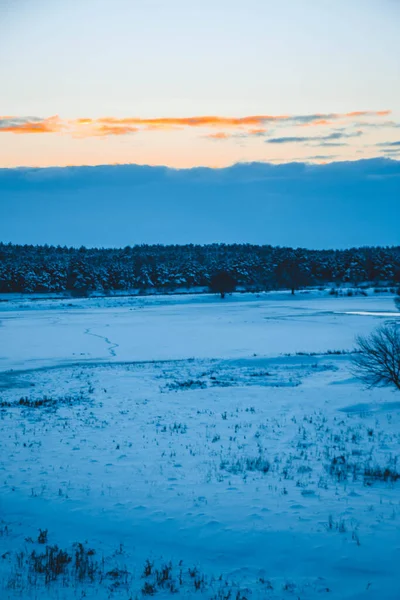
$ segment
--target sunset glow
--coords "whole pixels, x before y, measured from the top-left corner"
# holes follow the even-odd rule
[[[288,162],[296,160],[318,163],[384,156],[399,157],[399,148],[394,145],[400,138],[400,45],[396,20],[399,15],[398,3],[384,0],[384,7],[371,1],[343,3],[343,10],[332,10],[323,3],[289,0],[281,4],[271,1],[251,0],[247,3],[205,0],[201,3],[117,0],[113,11],[105,0],[63,3],[39,0],[32,11],[32,4],[19,0],[0,4],[0,57],[0,79],[2,83],[0,127],[0,167],[131,163],[185,167],[201,165],[219,167],[238,162]]]

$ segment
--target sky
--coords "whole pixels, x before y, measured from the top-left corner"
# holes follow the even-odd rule
[[[400,158],[400,0],[0,0],[0,167],[129,164],[165,165],[173,168],[224,167],[240,162],[288,163],[294,161],[325,163],[377,157]]]

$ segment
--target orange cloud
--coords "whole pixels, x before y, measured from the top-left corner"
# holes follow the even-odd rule
[[[305,115],[254,115],[242,117],[203,116],[187,117],[172,117],[150,118],[129,117],[125,118],[105,117],[98,119],[96,123],[112,125],[132,125],[143,128],[160,129],[179,127],[199,128],[204,127],[212,128],[221,126],[231,128],[242,128],[252,126],[259,129],[254,131],[259,134],[263,125],[267,123],[287,122],[291,124],[310,125],[330,125],[332,120],[363,116],[383,116],[391,113],[391,111],[357,111],[350,113],[336,113]]]
[[[384,110],[382,111],[357,111],[346,113],[342,116],[346,117],[373,116],[386,116],[392,113],[391,112],[390,110]]]
[[[243,130],[236,133],[229,133],[223,132],[211,133],[204,136],[208,139],[217,140],[221,140],[228,139],[232,138],[241,139],[251,136],[264,136],[268,130],[264,128],[253,128],[243,131]]]
[[[227,139],[231,137],[231,135],[223,132],[219,132],[217,133],[209,134],[205,136],[205,137],[218,140]]]
[[[304,126],[332,125],[334,121],[341,119],[351,119],[357,117],[376,117],[387,116],[392,111],[385,110],[381,111],[356,111],[342,114],[336,113],[301,115],[253,115],[241,117],[229,117],[212,115],[188,117],[161,117],[153,118],[131,117],[119,118],[111,116],[94,119],[86,117],[69,120],[62,120],[57,115],[49,118],[5,116],[0,118],[0,132],[21,134],[26,133],[67,133],[77,137],[115,136],[124,135],[141,131],[191,128],[198,129],[211,129],[219,127],[238,131],[238,135],[261,135],[266,132],[265,125],[269,123]],[[230,135],[223,132],[206,136],[216,139],[226,139]]]
[[[313,121],[306,123],[302,123],[298,126],[306,127],[313,126],[326,126],[333,125],[333,121],[331,120],[324,119],[321,119]]]
[[[57,115],[46,119],[13,117],[7,116],[9,117],[0,117],[0,132],[20,134],[39,133],[52,133],[59,132],[65,127]]]
[[[98,123],[121,125],[130,124],[130,125],[154,127],[174,126],[189,127],[214,127],[219,126],[236,127],[252,125],[262,125],[264,122],[271,121],[289,120],[290,116],[254,115],[255,116],[237,117],[205,116],[185,117],[138,118],[138,117],[121,118],[109,117],[104,117],[97,120]]]
[[[262,135],[266,133],[267,131],[267,129],[263,128],[253,128],[255,129],[251,129],[246,132],[250,135],[254,135],[256,136],[258,135]]]
[[[138,132],[138,127],[124,126],[115,125],[117,126],[107,125],[102,125],[94,130],[94,135],[100,136],[117,135],[125,135],[131,133]]]

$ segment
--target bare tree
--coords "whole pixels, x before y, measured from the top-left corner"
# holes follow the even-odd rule
[[[358,347],[353,359],[354,374],[370,387],[381,386],[393,386],[400,390],[400,328],[397,323],[391,322],[381,326],[377,329],[369,336],[357,336],[357,343]]]

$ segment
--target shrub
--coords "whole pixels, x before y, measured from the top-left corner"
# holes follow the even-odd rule
[[[353,368],[355,375],[370,387],[381,386],[393,386],[400,390],[400,330],[398,325],[392,322],[384,325],[379,328],[368,337],[358,336],[357,340],[358,350],[354,355],[353,360]]]

